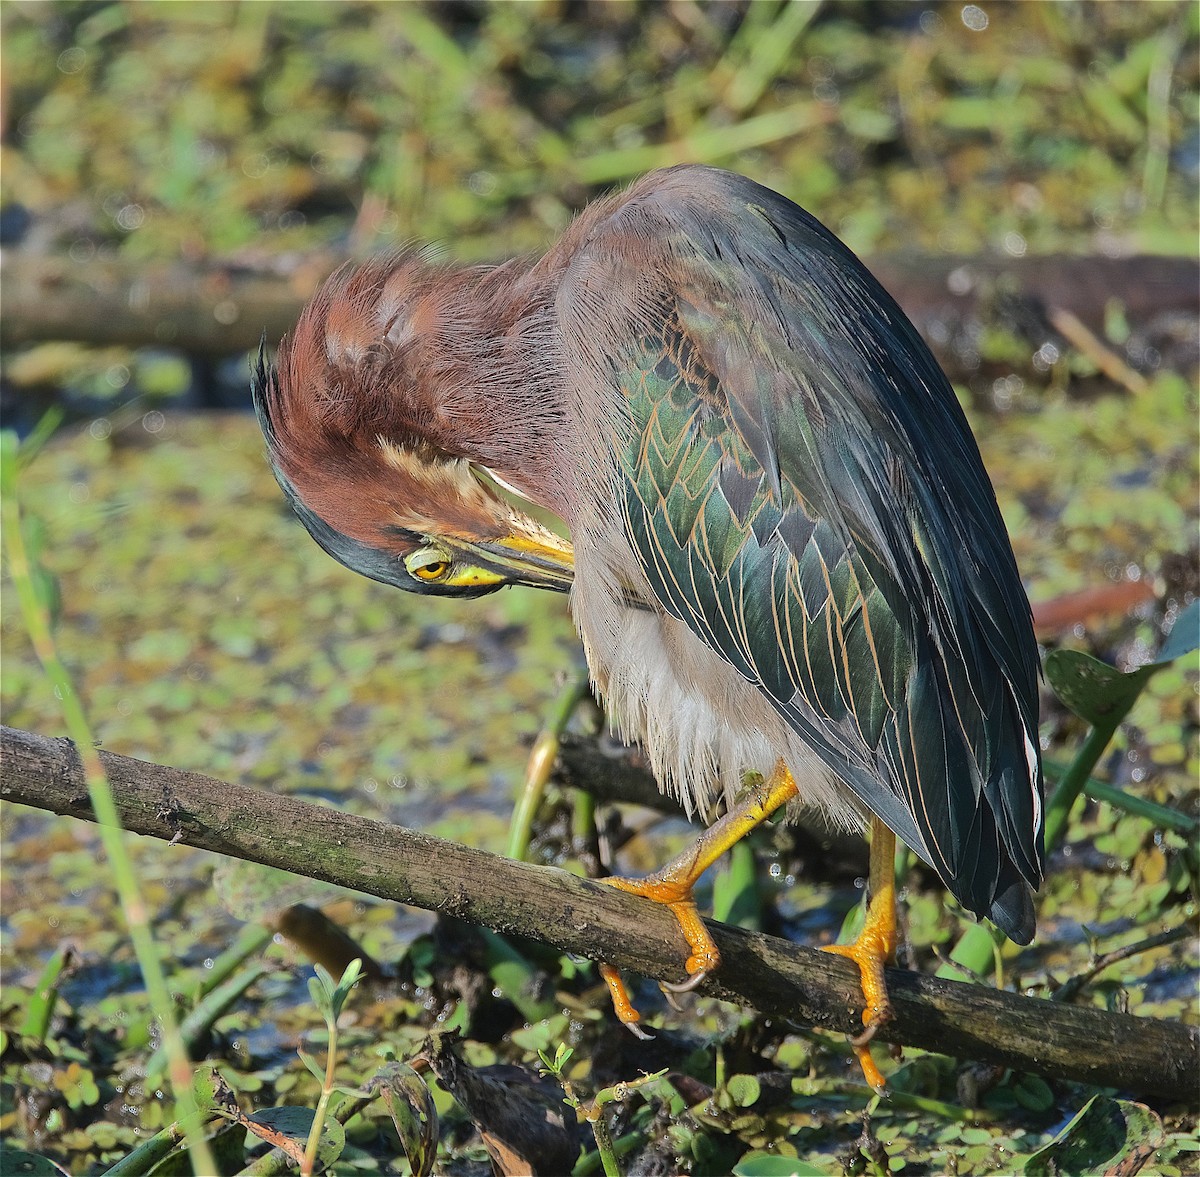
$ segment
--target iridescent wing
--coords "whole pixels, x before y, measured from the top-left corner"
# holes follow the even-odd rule
[[[990,483],[954,393],[910,323],[857,259],[806,213],[777,195],[728,172],[689,169],[690,189],[664,187],[623,207],[589,242],[589,257],[604,257],[605,288],[638,293],[638,344],[612,355],[612,385],[621,391],[630,431],[616,467],[627,535],[660,603],[766,694],[794,729],[854,792],[935,869],[960,900],[1023,943],[1034,933],[1029,891],[1042,877],[1041,785],[1036,726],[1037,658],[1029,609]],[[606,235],[643,242],[648,257],[621,280],[622,249],[605,250]]]

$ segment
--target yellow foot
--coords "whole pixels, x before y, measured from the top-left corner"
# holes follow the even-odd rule
[[[662,982],[662,987],[672,1005],[678,1008],[671,995],[692,991],[720,965],[720,954],[691,897],[691,886],[665,876],[665,871],[642,879],[632,879],[615,876],[598,880],[618,889],[650,899],[666,905],[675,917],[690,951],[685,963],[686,979],[678,983]],[[610,965],[600,964],[600,973],[608,987],[617,1018],[639,1038],[653,1037],[639,1027],[640,1016],[618,971]]]
[[[823,950],[849,958],[858,966],[865,1001],[862,1017],[865,1032],[849,1039],[866,1081],[877,1092],[882,1094],[887,1085],[870,1052],[869,1043],[880,1026],[892,1017],[891,1005],[887,992],[884,967],[894,956],[897,939],[894,872],[895,836],[878,818],[872,818],[870,869],[870,898],[862,932],[851,945],[826,945]]]
[[[869,1044],[878,1028],[892,1017],[884,974],[884,964],[890,957],[894,947],[883,951],[876,937],[867,938],[867,928],[863,933],[852,945],[832,945],[823,947],[824,951],[849,958],[858,966],[865,1000],[862,1016],[864,1031],[861,1035],[850,1038],[850,1043],[858,1060],[866,1081],[877,1093],[883,1093],[886,1083],[871,1054]]]
[[[689,949],[685,966],[687,977],[680,983],[662,983],[668,997],[695,989],[720,965],[720,954],[697,909],[692,897],[694,887],[704,871],[734,844],[797,794],[796,786],[785,764],[781,760],[771,775],[757,784],[721,819],[697,839],[694,844],[656,873],[639,880],[615,876],[599,880],[621,890],[665,904],[675,916]],[[639,1016],[617,971],[609,965],[602,965],[600,971],[609,989],[617,1016],[628,1028],[640,1037],[648,1036],[638,1026]]]

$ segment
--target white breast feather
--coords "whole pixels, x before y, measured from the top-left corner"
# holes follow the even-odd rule
[[[621,738],[642,745],[659,786],[680,800],[686,812],[711,820],[713,805],[723,795],[729,802],[738,794],[747,771],[769,775],[781,758],[787,764],[799,789],[798,806],[821,809],[836,826],[851,828],[860,823],[863,810],[850,793],[781,718],[758,687],[748,681],[676,619],[660,609],[631,608],[626,602],[631,581],[653,600],[622,534],[602,527],[591,532],[592,543],[576,546],[577,566],[571,606],[582,637],[593,682],[605,702],[610,722]]]

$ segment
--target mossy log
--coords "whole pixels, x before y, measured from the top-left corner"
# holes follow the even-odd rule
[[[673,917],[659,905],[560,870],[514,862],[455,843],[281,795],[102,751],[121,821],[133,832],[245,859],[454,916],[658,979],[678,980],[686,950]],[[881,1040],[1068,1080],[1183,1101],[1195,1101],[1200,1063],[1200,1028],[1073,1005],[892,969],[887,978],[895,1015],[876,1035]],[[862,998],[855,967],[843,958],[710,921],[724,964],[700,992],[752,1006],[764,1014],[842,1034],[858,1031]],[[78,754],[72,742],[5,727],[0,732],[3,773],[0,798],[94,822]]]

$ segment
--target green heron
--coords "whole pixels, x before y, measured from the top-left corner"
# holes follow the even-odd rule
[[[990,481],[953,390],[905,315],[854,255],[804,209],[744,177],[707,167],[681,166],[646,175],[626,191],[591,204],[543,258],[461,269],[408,250],[339,272],[315,295],[269,369],[260,356],[253,389],[272,464],[287,498],[317,543],[350,569],[411,592],[471,597],[514,583],[567,591],[594,684],[620,734],[643,745],[660,786],[705,817],[722,797],[728,809],[689,852],[647,879],[611,879],[616,886],[671,905],[689,946],[687,989],[716,968],[719,957],[691,898],[698,876],[742,835],[779,808],[823,810],[838,825],[871,819],[870,897],[864,929],[853,945],[833,947],[858,962],[866,1001],[858,1053],[870,1082],[882,1084],[865,1042],[888,1013],[883,965],[895,949],[894,846],[899,834],[967,908],[1024,944],[1034,935],[1032,893],[1043,877],[1043,807],[1037,726],[1038,663],[1030,612]],[[571,545],[531,519],[520,499],[550,510],[567,524]],[[604,967],[620,1018],[634,1028],[638,1017],[614,971]]]

